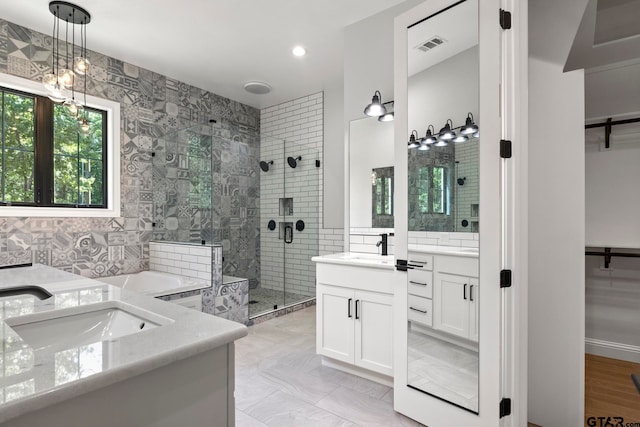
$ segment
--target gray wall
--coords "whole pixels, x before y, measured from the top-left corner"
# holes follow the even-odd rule
[[[91,51],[88,56],[93,64],[87,84],[89,95],[121,102],[121,185],[122,217],[116,218],[0,218],[0,266],[33,261],[87,276],[99,276],[136,272],[148,268],[148,245],[152,232],[152,140],[174,130],[187,127],[193,124],[207,124],[210,117],[219,120],[214,134],[231,139],[238,133],[250,129],[259,130],[259,110],[122,61]],[[0,72],[38,81],[50,70],[51,38],[45,35],[0,19]]]
[[[584,408],[585,267],[584,246],[585,241],[584,114],[584,76],[582,71],[563,73],[564,64],[587,1],[583,0],[562,1],[544,0],[529,2],[529,163],[529,264],[528,417],[530,422],[546,426],[582,425]]]

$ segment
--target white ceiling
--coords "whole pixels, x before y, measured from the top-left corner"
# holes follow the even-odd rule
[[[323,90],[330,84],[343,80],[343,30],[346,26],[400,3],[405,0],[332,0],[326,1],[292,0],[74,0],[77,4],[92,13],[92,22],[87,26],[88,48],[258,108],[262,108]],[[49,34],[53,24],[53,18],[48,9],[49,0],[0,0],[0,18]],[[249,94],[243,88],[244,83],[254,80],[266,82],[273,87],[272,93],[264,95]],[[309,53],[303,58],[294,57],[290,51],[297,44],[304,46]]]

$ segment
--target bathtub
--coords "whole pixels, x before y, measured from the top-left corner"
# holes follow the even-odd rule
[[[105,283],[125,289],[154,297],[162,297],[174,294],[203,289],[208,288],[211,286],[207,281],[194,279],[187,277],[163,272],[151,271],[143,271],[138,273],[132,274],[97,278],[95,279]]]

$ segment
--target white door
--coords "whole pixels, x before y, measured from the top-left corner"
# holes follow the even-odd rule
[[[354,363],[354,294],[354,290],[338,287],[317,284],[317,353],[348,363]]]
[[[500,158],[500,139],[510,139],[503,133],[504,125],[501,113],[501,94],[513,93],[512,82],[503,80],[500,16],[499,11],[503,3],[497,0],[428,0],[396,17],[394,23],[394,112],[395,178],[394,197],[395,255],[397,260],[408,260],[408,243],[417,244],[423,236],[440,238],[439,244],[460,244],[461,240],[472,238],[479,241],[479,276],[473,295],[478,319],[473,326],[469,316],[471,280],[465,279],[444,276],[440,291],[444,302],[438,303],[435,286],[433,302],[434,328],[438,315],[441,329],[469,337],[469,326],[477,327],[478,353],[466,352],[467,366],[478,366],[471,374],[450,380],[446,373],[460,372],[456,367],[461,361],[446,354],[457,354],[447,341],[426,333],[422,335],[408,328],[408,273],[397,269],[394,278],[394,409],[425,425],[479,427],[505,425],[510,417],[500,418],[500,401],[504,397],[501,381],[508,374],[501,370],[501,300],[500,277],[503,229],[502,219],[501,176],[506,160]],[[477,146],[477,178],[471,178],[458,144],[470,143],[473,137]],[[463,193],[477,188],[478,198],[470,202]],[[429,145],[430,135],[436,135],[439,144]],[[480,127],[468,132],[467,121]],[[413,133],[416,144],[408,144]],[[448,130],[456,131],[455,139]],[[432,352],[443,347],[445,352]],[[481,281],[483,295],[479,295]]]
[[[434,328],[452,334],[465,338],[469,338],[469,309],[470,287],[470,279],[466,277],[441,273],[436,273],[436,279],[434,299]]]
[[[392,338],[393,311],[392,306],[393,296],[373,292],[355,291],[355,364],[362,367],[387,375],[393,375],[392,354],[393,343]]]

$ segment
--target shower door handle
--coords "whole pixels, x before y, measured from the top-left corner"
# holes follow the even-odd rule
[[[285,243],[289,244],[292,243],[293,239],[293,230],[292,226],[288,225],[285,228],[284,238],[285,242]]]

